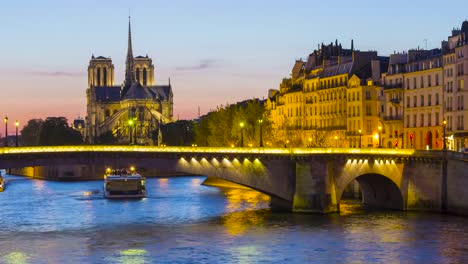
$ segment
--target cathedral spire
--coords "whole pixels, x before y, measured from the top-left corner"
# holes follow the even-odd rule
[[[126,65],[125,82],[127,85],[131,84],[135,82],[134,67],[134,61],[132,48],[131,33],[131,26],[130,15],[129,17],[128,36],[128,48],[127,52]]]

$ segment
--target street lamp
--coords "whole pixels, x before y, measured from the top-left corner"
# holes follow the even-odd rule
[[[361,144],[362,140],[361,141],[362,134],[362,130],[360,129],[358,130],[359,134],[359,148],[361,148]]]
[[[311,148],[312,147],[311,140],[312,142],[312,138],[310,136],[308,139],[309,142],[308,147]]]
[[[19,122],[17,119],[15,123],[16,131],[16,139],[15,137],[16,141],[16,147],[18,147],[18,132]]]
[[[6,115],[4,120],[5,122],[5,141],[4,146],[7,147],[8,145],[8,127],[7,129],[8,125],[8,118]]]
[[[335,142],[335,148],[337,148],[337,144],[338,140],[337,142],[338,137],[336,136],[334,136]]]
[[[260,125],[260,147],[263,147],[263,143],[262,132],[263,119],[262,119],[258,120],[258,121]]]
[[[382,126],[378,126],[378,131],[379,139],[378,143],[379,141],[379,146],[377,147],[381,148],[382,147],[381,142],[381,134]]]
[[[241,129],[241,138],[240,147],[243,147],[243,134],[244,122],[240,122],[239,125]]]
[[[134,123],[133,119],[129,119],[128,121],[129,129],[129,144],[131,145],[133,143],[132,138],[132,130]]]
[[[444,118],[443,123],[443,150],[444,150],[448,149],[446,147],[446,126],[447,122]]]

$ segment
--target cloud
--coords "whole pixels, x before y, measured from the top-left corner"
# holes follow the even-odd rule
[[[58,76],[73,77],[78,77],[85,76],[86,74],[86,72],[76,72],[58,71],[31,71],[30,74],[41,76],[53,76],[60,77]]]
[[[191,71],[202,70],[210,68],[214,68],[219,66],[219,60],[211,59],[203,59],[205,60],[201,60],[198,65],[192,66],[177,67],[176,70],[179,71]]]

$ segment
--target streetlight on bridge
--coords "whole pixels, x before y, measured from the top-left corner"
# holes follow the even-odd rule
[[[446,143],[446,126],[447,122],[444,118],[443,123],[443,150],[447,150]]]
[[[243,129],[245,124],[243,123],[245,122],[240,122],[239,125],[241,129],[241,136],[240,147],[243,147]]]
[[[132,137],[133,127],[134,123],[133,119],[129,119],[128,121],[129,131],[129,144],[131,145],[133,142]]]
[[[16,147],[18,147],[18,135],[19,121],[17,120],[15,121],[16,133],[15,141],[16,143]]]
[[[263,119],[262,119],[258,120],[258,121],[260,125],[260,147],[263,147],[263,142],[262,133]]]
[[[378,147],[381,148],[382,148],[382,146],[381,142],[382,144],[381,135],[382,126],[378,126],[378,141],[379,139],[378,143]]]
[[[7,147],[8,145],[8,118],[6,115],[4,120],[5,122],[5,141],[4,146]]]
[[[358,130],[359,134],[359,148],[361,148],[361,144],[362,140],[361,141],[362,134],[362,130],[360,129]]]

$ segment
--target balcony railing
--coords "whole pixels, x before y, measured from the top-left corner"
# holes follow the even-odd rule
[[[386,121],[391,120],[403,120],[403,116],[401,115],[392,115],[388,116],[385,116],[382,118]]]

